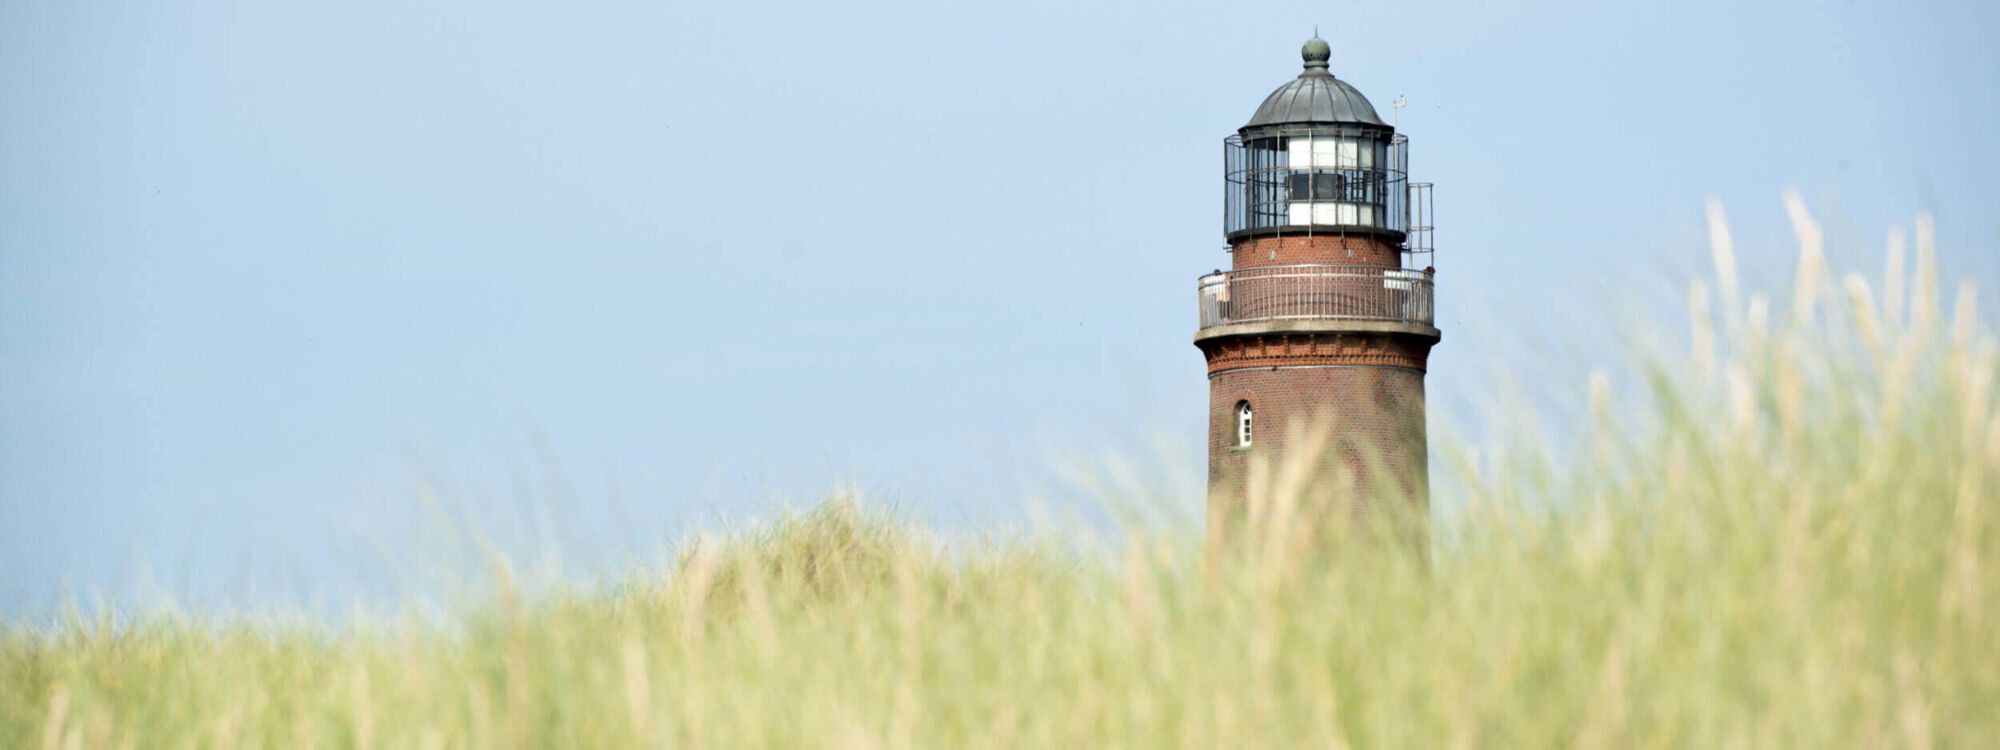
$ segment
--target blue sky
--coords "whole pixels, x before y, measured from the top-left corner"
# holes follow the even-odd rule
[[[1332,67],[1383,108],[1401,92],[1415,178],[1436,182],[1441,345],[1429,379],[1435,419],[1475,427],[1498,372],[1549,394],[1580,392],[1585,370],[1620,359],[1609,330],[1634,312],[1671,304],[1682,278],[1702,268],[1702,200],[1725,199],[1750,273],[1779,274],[1792,256],[1778,191],[1797,185],[1827,222],[1837,264],[1875,269],[1883,233],[1925,207],[1937,213],[1946,271],[1997,285],[2000,62],[1991,49],[1994,3],[999,3],[64,3],[27,0],[0,5],[0,612],[43,607],[64,591],[130,594],[145,578],[192,601],[260,603],[379,593],[407,584],[411,548],[448,547],[446,527],[470,527],[507,549],[624,550],[853,484],[951,528],[1016,523],[1068,484],[1064,467],[1121,452],[1184,485],[1198,475],[1205,389],[1194,332],[1194,277],[1226,262],[1220,232],[1220,141],[1298,69],[1297,47],[1316,25],[1333,47]]]

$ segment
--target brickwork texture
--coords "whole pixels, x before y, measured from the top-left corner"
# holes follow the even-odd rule
[[[1365,517],[1373,504],[1389,502],[1427,503],[1427,457],[1423,372],[1409,368],[1360,365],[1311,365],[1288,367],[1259,367],[1225,371],[1211,375],[1209,421],[1209,485],[1212,518],[1225,519],[1241,516],[1250,501],[1246,481],[1255,456],[1271,469],[1289,460],[1308,460],[1316,489],[1349,495],[1356,520]],[[1246,400],[1253,409],[1252,442],[1248,448],[1238,447],[1237,408]],[[1314,430],[1324,431],[1318,441],[1309,433]]]
[[[1247,333],[1199,340],[1210,373],[1209,445],[1209,508],[1212,523],[1232,524],[1259,499],[1257,471],[1271,472],[1289,462],[1307,462],[1310,491],[1346,497],[1353,520],[1364,520],[1383,503],[1406,503],[1421,515],[1429,503],[1424,378],[1432,336],[1365,331]],[[1400,249],[1388,240],[1370,236],[1317,235],[1249,238],[1237,242],[1231,251],[1234,269],[1296,264],[1401,266]],[[1253,435],[1249,447],[1238,446],[1238,406],[1246,401],[1253,410]]]
[[[1281,265],[1310,264],[1396,267],[1401,265],[1401,251],[1394,243],[1373,235],[1264,236],[1241,240],[1232,245],[1232,268],[1241,269]]]

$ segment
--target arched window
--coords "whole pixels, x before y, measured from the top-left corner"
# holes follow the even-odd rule
[[[1249,402],[1246,400],[1238,402],[1236,410],[1237,430],[1237,447],[1242,448],[1250,447],[1252,443],[1253,411]]]

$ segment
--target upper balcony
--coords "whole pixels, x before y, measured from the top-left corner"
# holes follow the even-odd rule
[[[1240,269],[1206,275],[1199,282],[1200,327],[1204,333],[1219,327],[1257,323],[1381,323],[1434,328],[1433,273],[1426,271],[1392,267],[1324,265],[1287,265]]]

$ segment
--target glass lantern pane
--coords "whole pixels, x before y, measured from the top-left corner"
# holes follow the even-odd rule
[[[1288,139],[1288,166],[1294,169],[1309,168],[1315,165],[1315,150],[1317,141],[1312,136],[1298,136]]]

